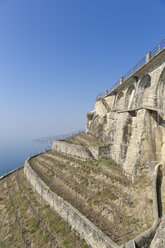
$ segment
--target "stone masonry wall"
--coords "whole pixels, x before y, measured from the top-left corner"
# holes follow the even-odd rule
[[[118,248],[119,246],[117,245],[107,236],[92,223],[78,211],[71,205],[60,197],[50,190],[48,186],[41,180],[33,170],[30,165],[30,160],[25,162],[24,171],[25,177],[26,175],[27,179],[32,186],[35,190],[49,206],[59,214],[80,236],[83,239],[93,248]]]
[[[88,149],[96,160],[97,159],[99,158],[99,146],[88,146]]]
[[[110,149],[109,145],[105,146],[107,145],[103,146],[88,146],[89,151],[91,152],[95,159],[104,158],[110,158]]]
[[[101,100],[97,100],[94,110],[88,113],[87,116],[86,132],[90,133],[99,138],[106,144],[109,145],[109,153],[111,158],[118,164],[124,168],[128,173],[133,175],[144,172],[150,175],[152,174],[155,164],[165,158],[165,97],[165,49],[132,76],[111,93],[103,98],[109,106],[109,110],[104,108]]]
[[[93,248],[119,248],[119,246],[117,245],[99,229],[77,210],[70,204],[50,190],[48,186],[39,178],[30,165],[30,159],[25,162],[24,169],[24,173],[27,179],[34,189],[46,203],[68,223],[80,236],[83,239]],[[153,181],[153,209],[154,221],[152,227],[147,230],[136,237],[131,241],[130,241],[124,245],[120,246],[122,248],[126,247],[130,247],[130,244],[136,244],[136,247],[143,248],[148,248],[152,240],[151,248],[156,247],[152,245],[159,243],[158,247],[161,248],[162,239],[164,243],[163,237],[164,233],[164,217],[162,223],[156,233],[156,230],[160,222],[161,216],[162,216],[160,195],[159,194],[161,189],[161,185],[160,181],[165,179],[160,175],[164,175],[165,167],[164,163],[160,163],[156,165],[154,170]],[[153,236],[154,240],[152,242]]]
[[[163,217],[160,225],[156,232],[156,234],[151,244],[150,248],[161,248],[165,247],[165,214],[164,217]]]
[[[59,152],[70,155],[76,157],[77,157],[83,160],[93,160],[94,158],[94,156],[92,154],[86,147],[80,146],[73,144],[68,143],[63,141],[54,141],[53,144],[52,149],[58,152]]]

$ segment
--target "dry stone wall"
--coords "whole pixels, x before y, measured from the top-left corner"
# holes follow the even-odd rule
[[[95,159],[104,158],[110,158],[110,146],[108,145],[104,145],[106,146],[88,146],[88,149],[92,154]]]
[[[94,158],[94,156],[92,154],[86,147],[73,144],[68,143],[63,141],[54,141],[53,144],[52,149],[58,152],[70,155],[71,156],[77,157],[83,160],[93,160]]]
[[[95,111],[99,114],[106,114],[108,111],[106,107],[103,103],[102,100],[98,100],[100,101],[96,101],[95,107]]]
[[[29,160],[25,162],[24,171],[24,173],[28,180],[35,190],[49,206],[59,214],[64,220],[68,222],[71,227],[79,234],[81,238],[85,240],[92,248],[118,248],[120,247],[116,244],[107,236],[92,223],[78,211],[71,205],[60,197],[50,190],[48,186],[40,179],[31,167],[30,164],[30,160]]]
[[[101,146],[88,146],[86,147],[73,144],[68,143],[63,141],[54,141],[53,144],[52,148],[53,150],[61,153],[66,154],[70,156],[76,157],[82,160],[91,160],[108,157],[109,159],[110,155],[109,150],[109,145]]]
[[[88,146],[88,149],[96,160],[97,159],[99,158],[99,147],[97,146]]]
[[[93,248],[118,248],[120,247],[116,244],[100,230],[84,216],[78,211],[70,204],[49,189],[49,187],[39,178],[30,165],[30,159],[25,162],[24,169],[24,173],[27,179],[32,186],[35,190],[45,202],[69,224],[80,236],[83,239]],[[126,244],[121,246],[122,248],[126,247],[130,247],[130,244],[135,245],[136,248],[148,248],[151,242],[152,241],[151,248],[155,248],[154,244],[161,243],[163,239],[164,229],[164,221],[162,221],[162,225],[156,230],[160,222],[161,214],[160,210],[159,193],[161,184],[157,182],[163,180],[162,174],[165,169],[164,163],[159,163],[156,167],[154,171],[153,182],[153,207],[154,221],[152,227],[133,239]],[[162,235],[160,239],[159,232],[161,236]],[[152,240],[155,235],[155,237],[153,241]],[[162,248],[159,245],[158,248]],[[156,236],[155,233],[157,230]]]
[[[164,248],[165,246],[165,216],[164,216],[159,227],[156,232],[156,234],[151,244],[150,248]]]

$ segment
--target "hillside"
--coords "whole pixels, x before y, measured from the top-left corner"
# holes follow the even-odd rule
[[[39,179],[48,186],[48,191],[53,192],[69,203],[100,230],[112,240],[119,246],[126,243],[152,227],[154,221],[153,204],[153,177],[148,178],[144,173],[132,182],[123,174],[122,168],[109,158],[101,158],[97,160],[93,160],[83,161],[76,156],[65,154],[51,149],[32,157],[29,161],[30,166]],[[91,247],[83,241],[61,217],[53,210],[49,206],[43,199],[42,193],[38,195],[35,187],[27,179],[24,174],[23,167],[15,172],[7,176],[0,180],[0,243],[2,247],[31,247],[84,248]],[[97,146],[104,143],[90,134],[82,133],[66,140],[67,144],[74,144],[86,147],[91,146]],[[161,212],[165,213],[165,183],[158,181],[160,184],[157,190],[160,192],[161,200]]]
[[[97,161],[84,162],[72,157],[49,150],[49,151],[35,157],[31,161],[31,166],[37,174],[47,184],[51,190],[55,192],[69,202],[98,227],[119,245],[124,243],[151,227],[153,221],[152,198],[152,181],[145,177],[142,177],[136,180],[134,184],[128,181],[122,174],[122,169],[109,159],[101,159]],[[66,141],[71,143],[89,145],[91,141],[94,144],[99,142],[91,136],[86,134],[81,134]]]
[[[82,241],[76,235],[67,224],[67,223],[62,220],[61,217],[51,210],[49,206],[44,203],[34,191],[26,179],[23,174],[23,169],[22,169],[8,176],[0,181],[0,247],[10,247],[14,248],[31,247],[39,248],[41,247],[45,248],[49,247],[64,248],[87,248],[88,246]]]

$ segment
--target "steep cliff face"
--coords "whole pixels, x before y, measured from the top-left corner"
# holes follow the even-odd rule
[[[87,119],[86,132],[94,135],[98,138],[102,140],[104,144],[108,144],[110,147],[110,157],[117,163],[122,166],[126,172],[132,175],[146,173],[151,175],[155,165],[158,161],[165,160],[165,114],[164,116],[165,108],[165,53],[153,61],[134,76],[129,79],[122,85],[121,85],[111,93],[103,98],[96,101],[94,111],[87,113]]]

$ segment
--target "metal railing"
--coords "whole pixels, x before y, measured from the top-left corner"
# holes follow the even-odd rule
[[[146,60],[146,56],[141,60],[132,68],[123,76],[122,75],[123,81],[123,82],[125,81],[137,71],[141,68],[147,63],[149,62]],[[154,49],[150,51],[150,59],[151,59],[157,55],[157,54],[165,48],[165,39],[161,41]],[[120,80],[119,80],[109,88],[110,89],[105,92],[107,93],[101,93],[97,96],[96,100],[100,100],[99,99],[104,97],[115,89],[120,85]]]
[[[111,85],[113,86],[109,88],[108,93],[109,93],[120,85],[120,80],[119,80],[113,85]]]
[[[105,93],[99,93],[96,98],[96,101],[99,100],[99,99],[104,97],[105,95]]]
[[[142,57],[144,58],[140,61],[131,69],[123,76],[123,83],[125,81],[138,70],[143,66],[146,64],[146,57]]]
[[[159,43],[151,52],[151,58],[152,58],[158,54],[159,52],[165,48],[165,39]]]

